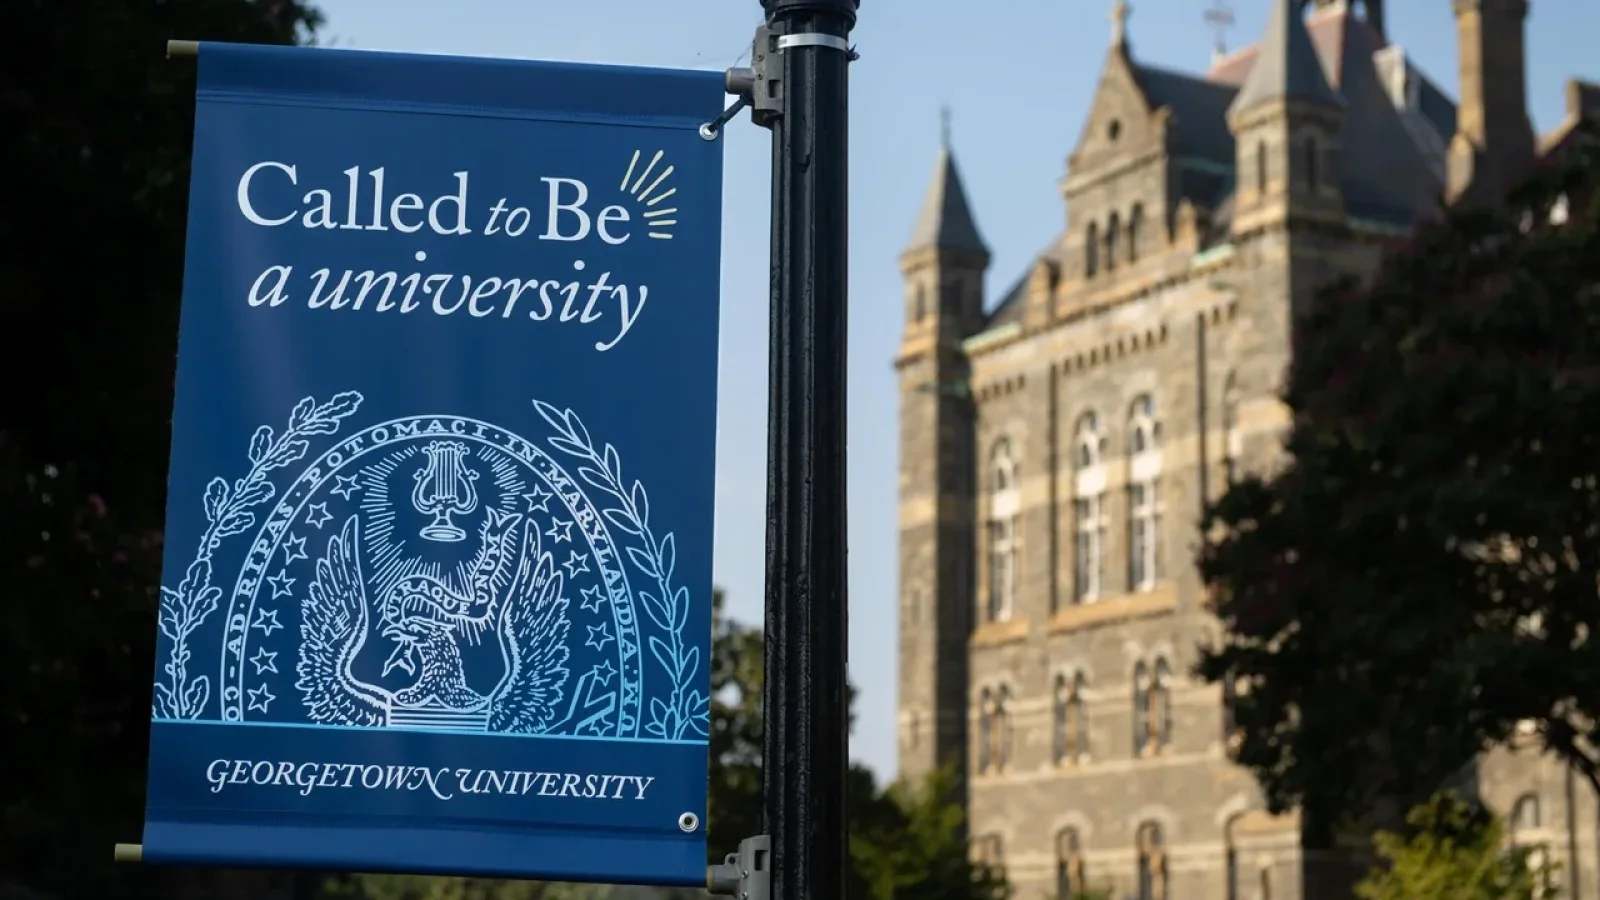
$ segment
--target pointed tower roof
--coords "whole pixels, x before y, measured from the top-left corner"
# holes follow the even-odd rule
[[[1230,115],[1267,101],[1292,99],[1333,106],[1343,106],[1343,100],[1330,84],[1306,27],[1302,12],[1301,0],[1273,0],[1273,7],[1266,30],[1256,51],[1251,71],[1229,109]]]
[[[904,251],[934,248],[971,251],[987,254],[988,250],[978,230],[950,147],[948,129],[948,112],[946,112],[944,133],[933,176],[909,242]]]

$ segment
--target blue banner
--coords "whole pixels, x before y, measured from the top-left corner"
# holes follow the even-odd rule
[[[143,857],[149,862],[407,872],[683,885],[704,883],[722,146],[697,132],[724,105],[722,74],[207,43],[201,52]]]

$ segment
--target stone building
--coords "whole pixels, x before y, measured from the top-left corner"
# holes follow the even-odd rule
[[[1494,198],[1536,156],[1563,141],[1600,92],[1574,81],[1563,127],[1540,140],[1529,123],[1524,86],[1524,0],[1455,0],[1462,96],[1453,101],[1387,37],[1379,0],[1273,0],[1269,26],[1256,45],[1218,56],[1205,74],[1180,73],[1136,59],[1126,36],[1127,5],[1117,3],[1112,38],[1087,120],[1061,180],[1066,226],[1003,297],[987,303],[983,288],[989,257],[948,145],[941,149],[925,204],[903,256],[905,330],[896,362],[901,388],[899,762],[906,776],[953,762],[964,772],[975,852],[1001,862],[1022,898],[1055,896],[1067,885],[1113,886],[1119,900],[1272,900],[1348,896],[1352,856],[1308,845],[1297,816],[1268,817],[1251,776],[1230,763],[1225,696],[1189,678],[1197,643],[1216,632],[1191,563],[1201,505],[1237,471],[1270,464],[1285,417],[1273,394],[1288,361],[1290,312],[1333,277],[1372,272],[1383,247],[1449,202]],[[1595,798],[1552,765],[1501,751],[1477,768],[1480,793],[1514,818],[1521,838],[1545,842],[1586,897],[1599,891]]]

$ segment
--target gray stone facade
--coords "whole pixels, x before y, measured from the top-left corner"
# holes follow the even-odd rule
[[[1231,472],[1271,467],[1286,418],[1275,394],[1290,358],[1292,312],[1332,278],[1371,273],[1384,245],[1436,211],[1440,195],[1468,196],[1477,182],[1504,183],[1503,167],[1521,165],[1518,125],[1495,118],[1527,114],[1497,97],[1465,96],[1459,107],[1385,41],[1380,3],[1368,0],[1363,13],[1323,0],[1304,18],[1293,0],[1278,0],[1261,43],[1217,60],[1205,75],[1181,74],[1136,61],[1127,39],[1124,6],[1082,135],[1062,183],[1068,225],[1006,295],[986,305],[981,289],[989,258],[948,146],[941,149],[932,186],[902,262],[907,327],[896,363],[901,383],[899,756],[902,775],[916,777],[941,764],[956,767],[966,787],[975,852],[1001,861],[1021,898],[1056,897],[1063,875],[1128,896],[1191,900],[1292,900],[1344,896],[1365,862],[1360,848],[1308,848],[1297,815],[1267,816],[1251,775],[1231,764],[1223,691],[1190,678],[1198,646],[1218,633],[1192,565],[1202,504],[1224,489]],[[1595,801],[1546,763],[1497,752],[1477,767],[1483,796],[1504,809],[1532,791],[1542,806],[1537,836],[1557,859],[1577,852],[1580,883],[1595,891]],[[1520,0],[1457,0],[1464,55],[1489,72],[1465,83],[1498,90],[1494,67],[1522,66]],[[1485,8],[1498,18],[1492,30],[1477,26]]]

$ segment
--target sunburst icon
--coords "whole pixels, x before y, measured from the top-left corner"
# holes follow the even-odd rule
[[[671,232],[677,221],[674,216],[679,210],[675,207],[660,207],[661,203],[677,193],[677,189],[670,184],[670,179],[676,168],[670,164],[657,171],[657,166],[662,162],[664,151],[657,151],[640,170],[640,164],[644,151],[635,150],[621,182],[621,188],[645,208],[642,216],[646,223],[648,238],[670,240],[673,236]]]

